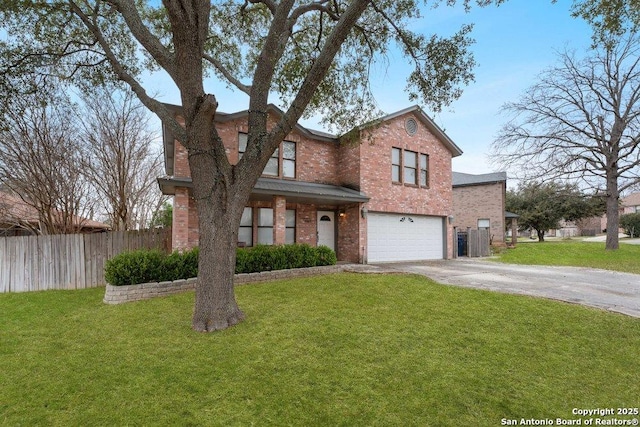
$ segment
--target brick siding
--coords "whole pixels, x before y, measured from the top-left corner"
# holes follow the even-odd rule
[[[453,226],[458,227],[459,231],[464,231],[468,228],[474,229],[478,229],[478,219],[490,219],[490,235],[493,244],[501,245],[505,243],[505,221],[504,217],[505,207],[505,183],[501,182],[499,183],[492,183],[457,187],[453,188],[453,216],[454,214]]]

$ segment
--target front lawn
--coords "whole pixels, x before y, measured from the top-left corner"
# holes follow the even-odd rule
[[[634,245],[621,243],[619,249],[615,251],[606,251],[604,242],[585,242],[573,240],[566,240],[562,241],[529,242],[517,244],[515,248],[503,251],[499,256],[499,261],[507,263],[520,264],[589,267],[640,274],[640,245]]]
[[[102,304],[103,289],[0,295],[0,425],[93,426],[135,425],[278,426],[499,426],[502,419],[539,419],[574,418],[572,408],[638,407],[640,403],[640,319],[553,301],[439,285],[420,276],[342,274],[237,287],[237,297],[248,318],[245,322],[221,333],[201,334],[190,330],[193,292],[117,306]]]

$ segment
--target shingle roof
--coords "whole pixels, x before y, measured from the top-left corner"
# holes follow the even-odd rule
[[[274,195],[285,196],[290,202],[316,202],[321,201],[335,203],[344,203],[367,202],[370,198],[355,190],[343,187],[333,185],[267,178],[259,178],[252,192],[252,197],[270,197]],[[183,187],[192,188],[192,180],[189,178],[178,178],[164,177],[157,180],[164,194],[174,194],[176,187]]]
[[[476,175],[456,172],[452,172],[452,183],[453,187],[462,186],[477,185],[500,182],[506,182],[507,178],[506,172],[499,172],[483,174]]]

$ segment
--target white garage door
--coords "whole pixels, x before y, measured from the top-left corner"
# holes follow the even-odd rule
[[[367,218],[368,228],[368,262],[409,261],[435,259],[443,259],[443,219],[439,217],[423,216],[407,214],[395,214],[369,213]]]

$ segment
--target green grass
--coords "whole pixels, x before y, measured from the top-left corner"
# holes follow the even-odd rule
[[[103,289],[0,295],[0,425],[93,426],[136,425],[279,426],[498,426],[502,418],[571,418],[572,408],[637,407],[640,403],[640,320],[583,307],[539,299],[444,286],[419,276],[344,274],[237,287],[237,298],[248,320],[221,333],[201,334],[190,330],[193,292],[117,306],[102,305]]]
[[[607,251],[603,242],[586,242],[570,240],[563,241],[550,241],[518,244],[515,248],[504,251],[499,255],[499,261],[507,263],[538,265],[571,266],[596,268],[640,274],[640,245],[620,244],[619,250]]]

